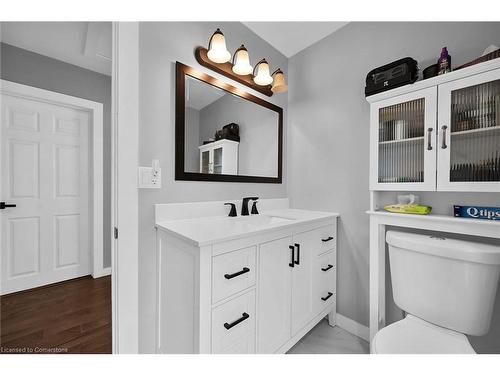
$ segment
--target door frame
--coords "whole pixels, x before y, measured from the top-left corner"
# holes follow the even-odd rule
[[[89,197],[89,207],[91,214],[89,217],[90,224],[89,229],[90,239],[89,244],[91,244],[90,253],[90,259],[91,263],[90,272],[94,278],[109,275],[111,271],[111,267],[104,268],[103,265],[103,104],[96,102],[72,96],[34,87],[5,80],[0,80],[0,94],[4,94],[20,98],[38,101],[79,110],[89,113],[91,121],[92,136],[89,140],[89,150],[91,173],[88,174],[91,178]]]
[[[138,188],[137,175],[139,148],[139,22],[113,22],[112,27],[112,112],[111,131],[112,137],[112,229],[117,235],[113,237],[111,251],[112,267],[112,353],[131,354],[139,353],[139,270]]]

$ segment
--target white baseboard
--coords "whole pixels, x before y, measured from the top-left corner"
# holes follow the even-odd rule
[[[336,325],[352,334],[365,340],[369,342],[369,327],[363,325],[357,322],[338,313],[336,315]]]
[[[108,267],[101,269],[97,272],[93,274],[92,275],[93,278],[97,278],[106,276],[111,275],[111,267]]]

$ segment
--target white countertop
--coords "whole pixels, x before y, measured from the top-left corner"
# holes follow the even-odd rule
[[[295,225],[324,220],[325,219],[339,217],[338,213],[304,210],[285,208],[264,211],[257,215],[241,216],[236,217],[220,216],[205,217],[174,220],[165,220],[156,222],[156,227],[166,231],[198,247],[235,239],[242,238],[264,233],[278,229],[284,229]]]

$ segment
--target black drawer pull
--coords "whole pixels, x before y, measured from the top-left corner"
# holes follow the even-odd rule
[[[322,300],[325,301],[329,299],[333,294],[332,292],[328,292],[328,295],[325,297],[321,297]]]
[[[294,266],[294,253],[295,247],[291,245],[290,244],[289,248],[291,251],[291,263],[290,261],[289,266],[293,268]]]
[[[245,311],[240,318],[231,323],[224,323],[224,327],[228,330],[232,328],[245,320],[249,318],[249,313],[248,315]]]
[[[300,265],[300,244],[296,243],[295,242],[295,246],[297,250],[297,260],[295,260],[295,264],[298,265]]]
[[[325,272],[331,269],[332,267],[333,269],[333,265],[329,264],[328,265],[328,266],[324,268],[321,268],[321,270]]]
[[[333,238],[332,236],[329,237],[325,239],[322,239],[323,242],[328,242],[334,239]]]
[[[250,271],[250,269],[246,267],[245,266],[242,270],[232,274],[226,274],[223,276],[227,279],[231,279],[238,276],[246,273]]]

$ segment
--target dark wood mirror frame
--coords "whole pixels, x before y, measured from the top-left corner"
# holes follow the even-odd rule
[[[204,181],[235,182],[262,183],[282,183],[282,164],[283,142],[283,109],[277,106],[229,84],[215,78],[209,75],[196,70],[179,62],[176,62],[176,100],[175,109],[176,113],[175,120],[175,180]],[[278,115],[278,177],[267,177],[238,175],[216,174],[209,174],[189,172],[185,172],[185,160],[184,156],[185,150],[185,84],[186,76],[189,76],[226,91],[247,100],[276,112]]]

